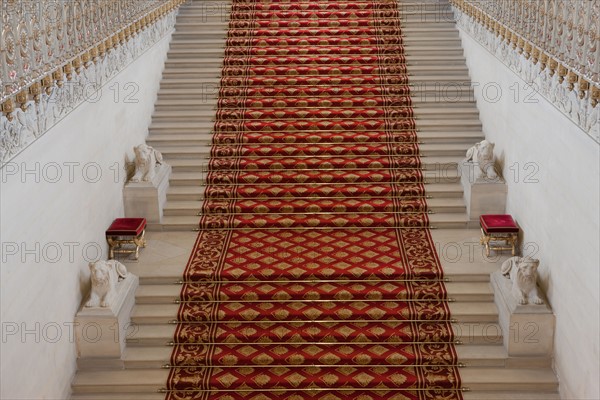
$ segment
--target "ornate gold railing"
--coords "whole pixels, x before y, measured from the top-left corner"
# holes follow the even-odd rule
[[[73,74],[104,57],[110,51],[122,45],[180,5],[185,0],[35,0],[31,1],[1,0],[0,7],[0,109],[9,119],[17,106],[25,105],[30,99],[38,100],[43,90],[49,91],[56,85],[60,87],[65,79],[70,80]]]
[[[573,90],[576,83],[580,98],[585,98],[588,94],[593,108],[600,102],[600,0],[449,0],[461,12],[469,16],[507,42],[535,64],[540,62],[542,70],[549,69],[551,76],[558,74],[560,84],[567,80],[569,89]]]

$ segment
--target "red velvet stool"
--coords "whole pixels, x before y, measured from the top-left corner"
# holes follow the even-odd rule
[[[139,247],[146,247],[146,241],[144,237],[145,233],[146,222],[146,218],[117,218],[114,221],[106,231],[106,239],[109,245],[109,259],[113,259],[115,253],[124,254],[128,254],[135,253],[135,259],[139,259]],[[135,245],[135,248],[124,248],[127,244]]]
[[[511,250],[514,257],[516,254],[516,244],[518,239],[519,229],[512,217],[509,215],[499,214],[501,215],[480,215],[480,223],[482,235],[480,239],[480,244],[484,244],[486,249],[486,256],[489,257],[490,249],[495,250]],[[504,245],[492,245],[493,242],[504,242]]]

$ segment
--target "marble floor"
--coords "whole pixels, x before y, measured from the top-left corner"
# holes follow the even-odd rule
[[[127,265],[129,271],[139,276],[143,282],[150,283],[154,280],[158,281],[166,278],[179,279],[187,263],[198,234],[197,232],[187,231],[155,231],[147,233],[147,248],[141,249],[139,260],[135,261],[130,257],[119,259]],[[510,252],[493,253],[486,258],[484,248],[479,243],[480,230],[476,229],[433,229],[431,234],[442,265],[446,271],[464,270],[464,272],[482,269],[489,273],[499,268],[502,262],[510,256]]]

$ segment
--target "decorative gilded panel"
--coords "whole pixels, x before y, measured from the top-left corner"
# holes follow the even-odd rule
[[[58,121],[88,98],[105,83],[173,29],[177,8],[184,0],[40,0],[30,1],[0,0],[0,92],[0,167],[48,130]]]
[[[600,143],[600,52],[600,0],[450,0],[454,7],[454,13],[458,26],[475,39],[553,104],[596,141]]]

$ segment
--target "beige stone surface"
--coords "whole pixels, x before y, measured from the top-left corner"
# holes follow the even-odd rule
[[[125,217],[136,218],[142,217],[147,219],[147,224],[157,224],[161,222],[163,214],[163,209],[166,202],[166,196],[169,185],[169,179],[172,167],[164,162],[158,167],[155,175],[151,181],[130,182],[126,184],[123,190]]]
[[[121,359],[125,349],[127,335],[131,329],[131,312],[135,303],[135,293],[139,283],[139,278],[130,272],[126,278],[117,284],[117,291],[109,307],[88,307],[82,306],[75,317],[75,325],[77,352],[78,358],[83,359],[99,358],[110,359]]]
[[[503,332],[504,344],[510,356],[528,356],[551,357],[553,353],[553,347],[555,323],[555,318],[545,298],[545,303],[540,305],[532,304],[520,305],[512,294],[512,282],[504,276],[497,270],[492,276],[492,285],[495,295],[495,302],[499,311],[499,322]]]

